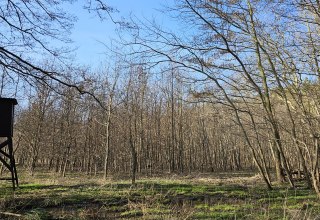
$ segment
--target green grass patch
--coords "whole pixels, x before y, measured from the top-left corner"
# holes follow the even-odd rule
[[[195,212],[192,217],[195,219],[227,219],[237,219],[237,217],[241,217],[235,213],[223,212]]]
[[[314,192],[304,188],[293,190],[284,185],[280,185],[271,191],[266,190],[264,185],[246,186],[239,184],[231,184],[221,185],[210,183],[203,183],[192,180],[152,179],[138,180],[135,186],[131,185],[129,181],[104,182],[98,179],[92,179],[85,181],[85,177],[81,178],[72,176],[63,179],[50,174],[36,175],[35,180],[25,177],[28,181],[21,180],[20,188],[13,192],[9,185],[0,183],[0,210],[22,215],[24,219],[115,219],[119,218],[128,219],[137,219],[141,218],[150,219],[246,219],[286,219],[295,218],[294,215],[304,215],[311,219],[316,218],[320,212],[320,204]]]

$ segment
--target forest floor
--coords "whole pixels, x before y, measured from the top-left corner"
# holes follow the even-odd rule
[[[320,219],[320,203],[313,191],[306,189],[303,182],[298,182],[298,189],[290,189],[285,185],[276,185],[274,190],[268,191],[257,175],[240,173],[232,174],[214,174],[186,176],[175,176],[156,178],[144,178],[140,177],[135,186],[130,185],[130,180],[111,179],[105,182],[95,177],[69,175],[63,178],[51,173],[36,173],[34,177],[30,177],[26,173],[22,173],[20,179],[20,188],[13,192],[9,182],[0,181],[0,219],[126,219],[298,219]]]

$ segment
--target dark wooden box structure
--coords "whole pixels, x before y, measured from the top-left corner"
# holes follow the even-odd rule
[[[13,188],[14,190],[17,185],[18,187],[18,179],[14,156],[13,145],[12,136],[13,138],[13,133],[14,111],[14,106],[17,105],[17,100],[12,98],[0,98],[0,137],[4,137],[8,139],[2,143],[0,143],[0,162],[9,170],[11,174],[11,178],[0,178],[2,180],[11,180],[12,182]]]
[[[13,129],[14,111],[14,106],[17,105],[17,100],[12,98],[0,98],[0,137],[12,137],[13,135]]]

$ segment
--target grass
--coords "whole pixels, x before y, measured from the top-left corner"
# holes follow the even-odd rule
[[[22,175],[20,188],[13,193],[9,183],[0,182],[0,219],[123,219],[315,219],[320,217],[320,204],[315,194],[301,185],[299,189],[294,190],[282,185],[277,186],[275,190],[268,191],[261,182],[253,181],[258,184],[245,185],[241,182],[226,182],[226,184],[216,183],[209,178],[199,181],[195,178],[176,177],[175,179],[155,178],[138,180],[134,188],[127,180],[108,181],[92,178],[70,176],[65,179],[50,173],[42,173],[32,178]]]

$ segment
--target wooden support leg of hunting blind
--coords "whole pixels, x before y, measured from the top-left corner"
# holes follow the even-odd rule
[[[12,171],[11,170],[12,175],[12,179],[13,187],[14,189],[16,185],[18,188],[18,179],[16,167],[15,162],[13,147],[12,137],[9,137],[8,139],[9,141],[9,145],[8,143],[9,150],[10,160]]]
[[[13,189],[14,191],[17,186],[18,188],[18,178],[17,173],[14,156],[13,147],[12,137],[7,137],[8,139],[0,145],[0,154],[2,154],[4,158],[0,157],[0,161],[6,166],[11,173],[11,179],[7,178],[2,179],[5,180],[11,180],[12,182]],[[1,149],[4,148],[7,147],[7,152],[4,150]],[[8,161],[8,163],[6,159],[10,160]]]

